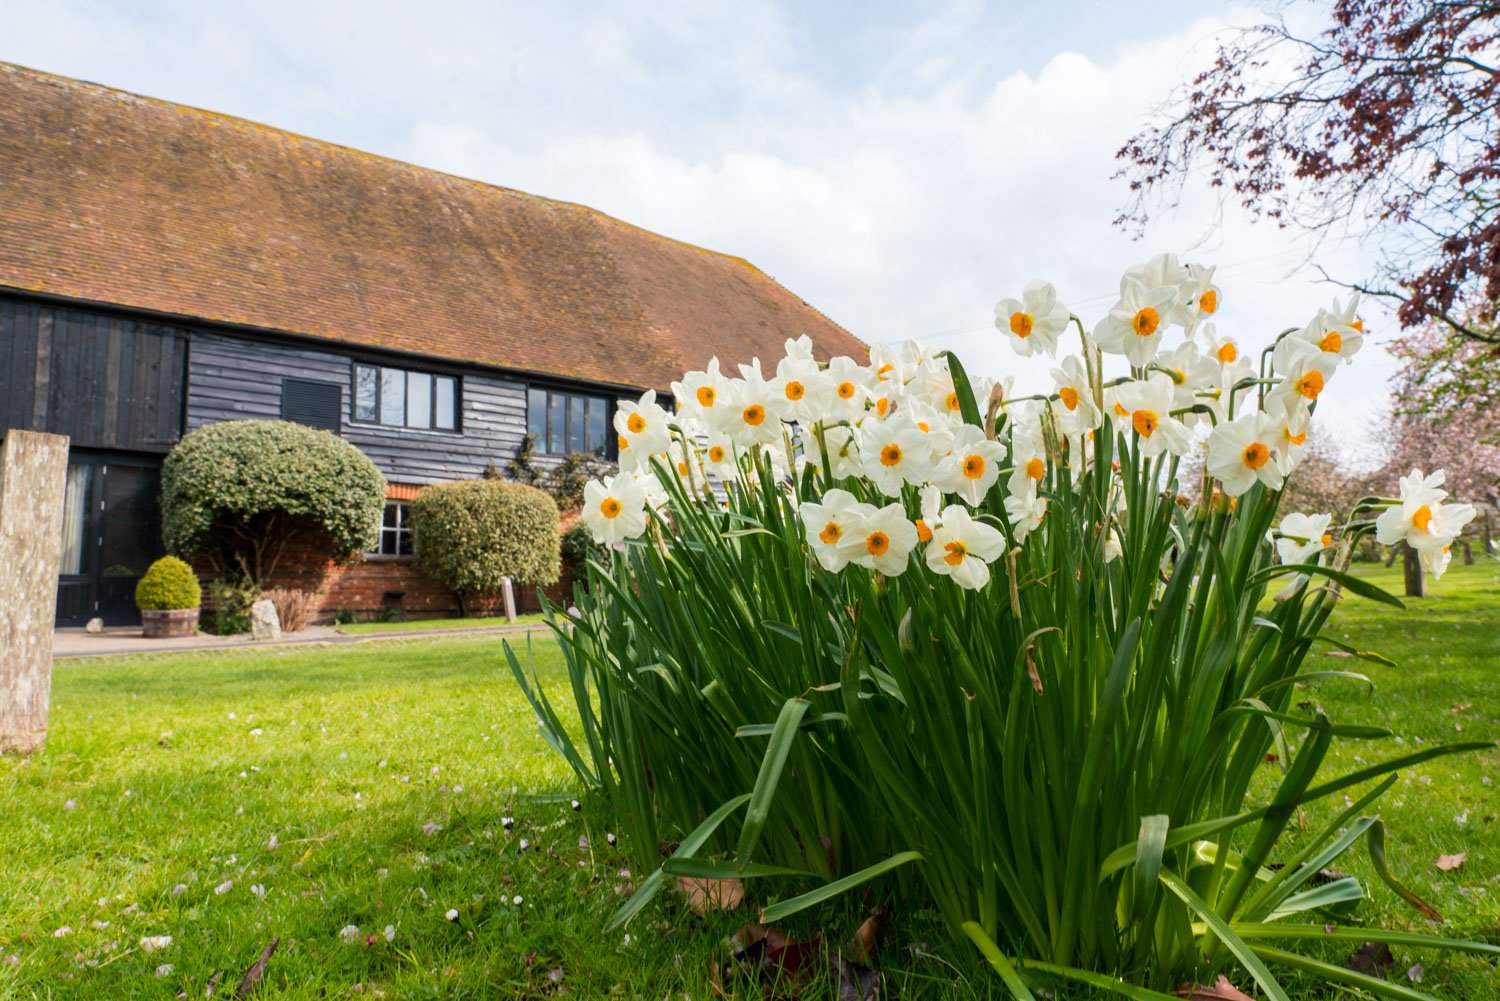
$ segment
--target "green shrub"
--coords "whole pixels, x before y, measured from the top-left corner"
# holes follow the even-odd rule
[[[167,555],[153,563],[137,584],[135,594],[136,605],[142,610],[174,610],[198,608],[201,602],[201,587],[191,568],[181,560]]]
[[[471,596],[498,591],[505,576],[519,585],[548,585],[559,579],[560,559],[557,505],[543,491],[523,485],[485,479],[437,485],[423,489],[409,508],[418,559],[425,572],[452,590],[464,610]]]
[[[250,608],[261,595],[260,588],[251,582],[243,580],[221,580],[210,581],[209,590],[213,609],[212,630],[216,635],[235,635],[250,631],[251,625]]]
[[[385,495],[385,480],[367,456],[335,434],[289,422],[243,421],[206,425],[187,434],[168,455],[162,473],[163,536],[170,552],[187,559],[205,555],[220,573],[238,572],[259,584],[266,580],[290,542],[303,539],[323,546],[334,560],[345,561],[376,544]]]

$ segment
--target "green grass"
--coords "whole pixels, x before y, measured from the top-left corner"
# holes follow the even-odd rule
[[[540,738],[491,635],[366,645],[60,662],[55,671],[51,735],[44,754],[0,760],[0,998],[198,998],[216,971],[230,988],[274,935],[282,939],[257,998],[310,998],[541,997],[563,988],[570,997],[712,997],[708,973],[725,936],[753,916],[753,909],[701,918],[680,906],[651,905],[623,934],[602,935],[603,923],[634,879],[590,812],[570,809],[571,775]],[[1500,567],[1454,567],[1429,598],[1403,612],[1352,599],[1337,613],[1334,636],[1397,661],[1396,668],[1318,654],[1311,668],[1362,670],[1378,685],[1373,698],[1351,682],[1324,682],[1307,693],[1338,722],[1378,723],[1392,729],[1404,745],[1500,737]],[[1383,806],[1391,861],[1401,878],[1449,917],[1443,933],[1496,942],[1500,928],[1500,753],[1439,760],[1403,775]],[[897,904],[882,956],[886,997],[1001,997],[968,948],[947,942],[931,911]],[[1420,957],[1427,971],[1422,989],[1456,1001],[1500,995],[1500,975],[1485,962],[1398,949],[1396,979]],[[789,930],[844,941],[858,925],[869,901],[851,898],[829,913],[801,915]],[[1436,930],[1376,881],[1358,919],[1390,926]],[[1390,740],[1340,749],[1326,767],[1333,775],[1403,751]],[[537,638],[538,666],[550,696],[564,705],[568,697],[554,645]],[[172,935],[172,946],[148,956],[136,944],[147,935]],[[1303,999],[1339,996],[1310,981],[1289,979]],[[1439,853],[1469,855],[1455,873],[1435,870]],[[1362,846],[1340,864],[1369,882]],[[338,933],[350,924],[376,940],[345,945]],[[1400,570],[1360,572],[1398,590]],[[750,984],[729,986],[739,998],[760,996]]]
[[[418,619],[383,622],[378,621],[343,624],[336,627],[340,633],[356,636],[434,630],[471,629],[513,625],[505,616],[487,617]],[[539,613],[517,615],[516,625],[539,625],[544,623],[544,616]]]

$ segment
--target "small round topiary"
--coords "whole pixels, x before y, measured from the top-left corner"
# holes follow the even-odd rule
[[[470,595],[499,591],[502,577],[509,577],[518,585],[548,585],[556,582],[560,572],[558,509],[551,497],[535,487],[495,480],[475,480],[436,485],[423,489],[409,507],[418,559],[425,572],[454,591],[462,605]]]
[[[138,583],[135,592],[135,601],[140,610],[177,610],[198,608],[201,602],[201,588],[196,576],[188,565],[176,557],[166,556],[153,563]]]

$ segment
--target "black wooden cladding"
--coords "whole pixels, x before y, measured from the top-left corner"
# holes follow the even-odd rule
[[[0,296],[0,430],[15,428],[68,435],[74,447],[166,452],[182,434],[188,346],[185,331],[173,326]]]

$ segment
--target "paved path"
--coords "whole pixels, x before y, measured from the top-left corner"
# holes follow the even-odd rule
[[[292,634],[285,634],[282,640],[271,642],[254,642],[245,634],[223,637],[202,633],[193,636],[163,639],[145,639],[139,628],[110,628],[99,634],[89,634],[81,628],[63,628],[55,631],[53,653],[55,659],[154,654],[194,651],[227,651],[318,644],[348,644],[408,639],[499,635],[549,631],[544,623],[535,624],[402,630],[360,635],[347,635],[330,626],[313,626]]]

